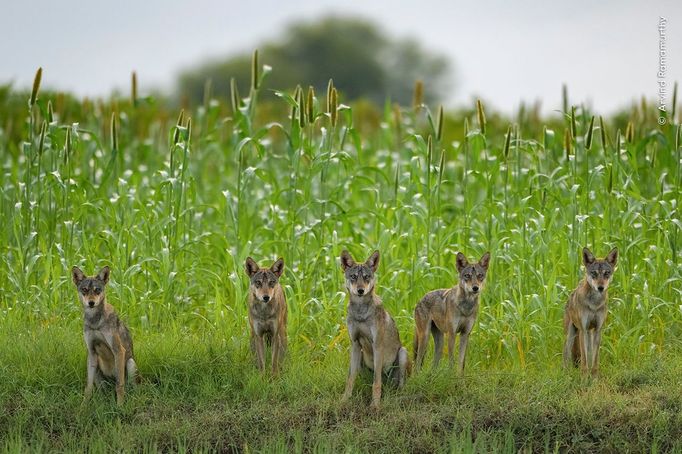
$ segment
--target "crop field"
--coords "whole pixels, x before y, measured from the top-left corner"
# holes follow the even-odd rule
[[[422,93],[430,88],[416,84],[414,105],[347,103],[331,84],[326,93],[307,89],[277,93],[268,85],[267,68],[256,64],[250,87],[234,87],[231,99],[214,98],[207,83],[203,106],[179,106],[138,93],[135,77],[129,94],[102,100],[79,99],[34,87],[32,93],[0,86],[0,449],[7,451],[280,451],[363,452],[682,451],[682,188],[679,113],[668,112],[661,126],[657,107],[643,99],[617,115],[604,117],[564,92],[564,105],[546,116],[531,104],[508,116],[475,101],[468,109],[443,112],[439,105],[423,105]],[[340,403],[349,364],[349,342],[345,326],[346,296],[339,256],[344,248],[363,261],[375,248],[381,251],[377,289],[412,357],[414,306],[428,290],[456,285],[455,255],[461,250],[473,261],[489,250],[492,258],[463,376],[443,365],[431,370],[432,342],[423,371],[413,374],[401,391],[385,385],[381,411],[370,411],[371,375],[361,375],[350,402]],[[81,406],[87,373],[81,307],[69,272],[75,264],[91,275],[107,264],[112,270],[106,297],[130,328],[144,384],[128,389],[125,405],[117,408],[112,385],[97,391],[89,403]],[[608,317],[602,340],[600,377],[588,380],[576,369],[562,370],[563,311],[568,296],[583,276],[581,250],[586,245],[600,258],[617,245],[621,254],[609,293]],[[243,264],[248,256],[267,266],[282,255],[286,266],[281,280],[289,305],[289,349],[283,372],[275,377],[258,373],[250,353],[246,303],[249,283]]]

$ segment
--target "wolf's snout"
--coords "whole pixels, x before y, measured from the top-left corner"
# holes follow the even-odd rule
[[[473,292],[478,292],[479,290],[479,286],[474,285],[472,288]]]
[[[264,302],[268,302],[270,300],[270,296],[266,295],[265,294],[262,298]]]
[[[363,295],[365,291],[363,288],[359,288],[358,287],[357,292],[359,295]]]
[[[605,286],[601,286],[601,285],[597,287],[597,288],[599,292],[603,292],[605,288],[603,287]]]
[[[89,301],[88,304],[90,308],[91,306],[91,308],[95,306],[95,301]]]

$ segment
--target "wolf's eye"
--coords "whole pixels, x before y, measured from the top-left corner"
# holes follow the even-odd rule
[[[269,280],[269,285],[270,287],[274,287],[276,283],[276,281],[272,280],[270,282]]]
[[[95,294],[99,295],[101,293],[101,289],[97,288],[95,288],[94,291]]]
[[[610,273],[609,271],[605,271],[604,273],[604,277],[607,278],[609,277]]]
[[[368,274],[364,274],[363,277],[363,279],[367,281],[370,280],[371,276]]]
[[[82,288],[80,289],[81,293],[85,295],[87,293],[87,289],[86,288]]]
[[[479,280],[482,280],[484,277],[484,275],[482,274],[478,274],[477,276]]]
[[[260,287],[262,286],[262,282],[260,281],[255,281],[255,283],[254,283],[256,287]]]
[[[463,276],[465,280],[470,280],[472,276],[470,275],[472,274],[466,274]]]
[[[353,281],[357,280],[358,276],[357,274],[351,274],[350,277],[351,280]]]
[[[592,278],[596,278],[598,277],[598,273],[594,271],[591,274]]]

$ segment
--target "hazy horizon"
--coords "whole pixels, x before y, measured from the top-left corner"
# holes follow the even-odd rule
[[[481,97],[489,106],[508,113],[516,109],[521,101],[534,102],[540,99],[544,113],[559,108],[562,83],[567,85],[572,102],[585,102],[601,113],[611,113],[643,97],[653,100],[658,96],[659,15],[667,18],[668,69],[666,79],[669,86],[682,78],[682,4],[664,0],[654,7],[643,2],[603,2],[598,4],[582,1],[552,6],[537,1],[517,2],[515,6],[501,0],[482,2],[475,5],[438,1],[421,2],[419,6],[397,7],[387,0],[368,3],[352,0],[340,4],[331,1],[293,0],[284,9],[271,0],[229,6],[217,0],[198,0],[190,8],[176,0],[164,1],[154,0],[140,4],[125,0],[115,8],[94,6],[86,1],[70,0],[57,4],[44,0],[24,4],[11,4],[0,19],[5,39],[1,40],[0,83],[13,82],[16,87],[29,87],[37,68],[43,66],[43,86],[91,97],[107,96],[115,89],[128,93],[131,71],[136,70],[142,95],[155,88],[170,94],[180,71],[202,62],[254,49],[266,40],[276,39],[290,22],[333,14],[371,19],[392,37],[414,37],[427,49],[449,57],[455,77],[453,93],[442,102],[450,107],[470,103],[474,97]]]

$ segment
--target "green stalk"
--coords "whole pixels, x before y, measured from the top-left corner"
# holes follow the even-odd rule
[[[682,148],[682,144],[679,142],[682,142],[682,123],[677,126],[677,131],[675,134],[675,151],[677,154],[677,187],[682,186],[682,160],[680,154],[680,149]]]
[[[72,219],[69,200],[71,184],[71,165],[72,143],[72,128],[70,125],[66,131],[66,136],[64,154],[64,158],[66,169],[65,189],[63,196],[63,205],[65,208],[65,214],[64,218],[70,220]],[[71,245],[71,240],[73,236],[73,227],[75,223],[71,222],[72,229],[70,237],[65,243],[66,244]]]
[[[462,182],[462,195],[464,202],[464,226],[465,236],[464,241],[468,241],[469,237],[469,199],[467,196],[467,187],[469,164],[468,137],[469,130],[468,119],[464,118],[464,137],[462,147],[465,159]]]
[[[133,71],[131,75],[131,102],[133,107],[137,107],[138,103],[138,86],[137,75],[135,71]]]
[[[505,207],[508,207],[508,192],[509,178],[510,168],[508,159],[511,143],[512,129],[512,125],[509,125],[508,127],[503,149],[503,156],[505,164],[505,174],[504,191],[504,195]],[[508,221],[508,214],[506,208],[504,211],[505,223]]]
[[[187,173],[188,159],[190,147],[192,127],[192,119],[188,117],[187,124],[187,137],[183,149],[183,159],[180,177],[180,192],[177,198],[176,205],[177,203],[176,212],[176,244],[177,242],[177,235],[178,225],[182,216],[180,215],[186,210],[182,207],[186,207],[187,200],[186,199]],[[184,228],[183,233],[186,233],[187,223],[186,221],[183,226]]]
[[[249,106],[248,110],[249,114],[249,135],[251,135],[253,130],[253,124],[255,120],[257,99],[257,96],[259,92],[260,84],[260,71],[258,50],[256,49],[253,54],[252,58],[251,75],[251,84],[249,100]]]
[[[433,145],[432,136],[429,135],[427,142],[426,171],[426,184],[427,206],[426,233],[426,257],[428,261],[429,259],[430,248],[432,203],[431,188],[431,165],[433,150]]]
[[[482,103],[480,99],[479,98],[476,102],[477,117],[481,134],[485,136],[486,132],[486,119]]]
[[[38,188],[37,203],[34,228],[36,232],[40,232],[40,220],[42,197],[43,188],[42,167],[42,157],[44,149],[44,145],[45,137],[47,130],[47,123],[43,121],[39,138],[38,153],[37,178]]]
[[[327,219],[327,199],[328,195],[326,187],[327,185],[327,178],[331,161],[331,156],[333,152],[334,140],[336,133],[336,126],[330,122],[330,124],[327,141],[326,151],[327,155],[325,165],[321,170],[320,183],[322,195],[322,219],[321,224],[322,230],[321,241],[324,245],[324,235],[325,231],[324,229]],[[333,96],[330,105],[333,109],[337,109],[335,103],[336,101]]]
[[[37,101],[42,77],[42,67],[39,67],[35,74],[30,97],[28,102],[29,118],[28,145],[23,147],[26,163],[26,168],[24,176],[24,198],[22,206],[23,215],[26,223],[24,232],[28,232],[32,223],[32,215],[30,207],[31,203],[32,182],[33,176],[34,146],[34,131],[35,125],[34,107]]]
[[[437,207],[440,208],[441,206],[441,188],[442,182],[445,163],[445,148],[441,148],[441,155],[439,163],[437,186],[436,190],[437,192]],[[441,250],[441,226],[440,224],[441,218],[437,216],[436,223],[436,234],[437,250]],[[437,254],[437,261],[438,265],[441,265],[441,254]]]

